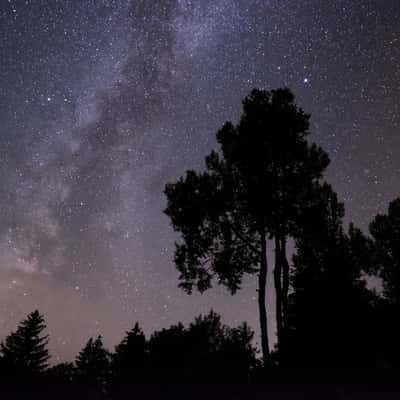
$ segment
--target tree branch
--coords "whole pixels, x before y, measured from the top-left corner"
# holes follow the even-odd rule
[[[261,255],[261,251],[259,250],[242,235],[229,220],[228,222],[232,230],[238,238],[242,240],[254,253],[260,256]]]

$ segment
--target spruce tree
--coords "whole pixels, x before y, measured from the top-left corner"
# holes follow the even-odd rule
[[[37,309],[35,311],[29,314],[25,320],[21,322],[16,331],[10,334],[0,346],[2,357],[2,364],[6,374],[25,377],[25,379],[43,374],[48,365],[47,362],[50,357],[47,347],[48,341],[48,335],[42,335],[46,327],[44,318]]]
[[[96,338],[97,339],[90,338],[78,355],[75,361],[76,369],[76,379],[78,383],[88,384],[103,390],[108,382],[110,377],[110,366],[111,356],[108,350],[104,348],[101,335]]]
[[[121,342],[116,346],[112,361],[112,367],[114,379],[114,382],[119,382],[123,383],[132,382],[139,382],[143,379],[147,361],[147,345],[145,336],[138,323],[136,323],[133,328],[129,331]]]

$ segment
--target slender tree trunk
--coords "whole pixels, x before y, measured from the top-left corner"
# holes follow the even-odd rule
[[[282,278],[282,291],[281,295],[282,307],[282,328],[280,340],[280,351],[281,363],[285,363],[287,356],[286,352],[287,350],[286,341],[288,330],[288,302],[289,280],[289,264],[287,259],[286,248],[286,238],[287,237],[283,236],[280,241],[281,245],[281,252]]]
[[[289,264],[287,259],[286,248],[286,237],[282,237],[281,242],[281,254],[283,278],[282,283],[283,281],[282,288],[282,306],[283,324],[284,330],[287,325],[288,311],[288,302],[289,280]]]
[[[270,352],[269,350],[268,329],[267,321],[266,302],[266,288],[268,267],[267,256],[267,251],[266,236],[265,231],[262,231],[261,236],[261,257],[260,264],[258,296],[258,301],[260,318],[261,338],[261,342],[263,357],[264,365],[268,364]]]
[[[281,248],[280,243],[279,236],[275,236],[275,258],[274,279],[275,293],[276,315],[277,330],[278,346],[278,350],[281,344],[282,338],[283,329],[282,310],[282,263]]]

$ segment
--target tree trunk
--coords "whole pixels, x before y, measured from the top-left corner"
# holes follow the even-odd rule
[[[267,259],[267,254],[266,235],[264,230],[261,234],[261,257],[260,264],[258,296],[258,301],[260,318],[261,338],[261,343],[263,356],[264,366],[268,363],[270,354],[269,350],[268,331],[267,319],[266,304],[266,287],[268,266]]]
[[[282,261],[280,241],[278,235],[275,238],[275,257],[274,280],[275,291],[276,317],[277,329],[278,349],[280,349],[282,338],[283,329],[282,310]]]
[[[289,280],[289,264],[287,259],[286,250],[286,239],[284,236],[281,240],[281,254],[283,278],[282,293],[282,306],[283,324],[284,330],[287,325],[288,311],[288,302]]]

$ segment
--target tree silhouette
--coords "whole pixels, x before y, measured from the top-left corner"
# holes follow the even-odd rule
[[[48,381],[53,384],[69,384],[73,383],[75,378],[76,372],[74,364],[70,362],[64,362],[55,365],[49,368],[46,373]]]
[[[358,262],[359,257],[356,251],[360,232],[351,226],[348,235],[344,232],[342,221],[344,214],[344,208],[328,184],[316,187],[313,203],[303,210],[302,218],[307,220],[308,224],[301,224],[302,228],[296,238],[296,252],[294,256],[293,293],[290,297],[290,330],[288,330],[288,347],[281,360],[293,366],[324,367],[354,367],[374,365],[371,342],[373,337],[372,308],[373,296],[366,288],[366,284],[362,276],[363,270]]]
[[[220,372],[216,376],[218,382],[232,382],[236,383],[241,382],[249,382],[252,371],[258,364],[256,357],[256,350],[252,343],[255,334],[245,322],[236,328],[226,328],[224,334],[224,339],[220,344],[220,346],[217,352],[217,359],[216,366],[218,366]]]
[[[255,349],[252,345],[252,341],[254,334],[252,330],[244,323],[235,329],[222,324],[220,315],[211,310],[209,314],[197,317],[189,326],[187,330],[187,347],[186,354],[188,359],[187,363],[189,367],[195,374],[197,380],[209,382],[246,382],[251,369],[256,365]]]
[[[174,382],[185,381],[185,376],[181,376],[180,374],[185,372],[185,352],[187,351],[186,340],[186,330],[182,323],[177,323],[179,324],[154,332],[151,336],[148,344],[149,352],[149,360],[151,372],[150,380],[164,382]]]
[[[252,344],[254,333],[245,323],[234,329],[222,324],[220,315],[212,311],[208,314],[198,316],[186,329],[182,324],[174,325],[169,328],[154,333],[150,338],[149,345],[150,366],[152,374],[151,379],[172,382],[188,382],[192,383],[205,382],[209,383],[214,382],[247,382],[251,371],[257,365],[256,356],[256,351]]]
[[[214,152],[206,157],[206,172],[189,171],[177,183],[166,185],[165,192],[168,202],[165,212],[171,219],[174,229],[181,233],[182,241],[176,244],[175,262],[180,274],[180,287],[190,293],[194,286],[201,292],[211,287],[214,276],[234,294],[239,288],[244,274],[258,274],[258,297],[263,357],[267,361],[269,350],[265,296],[268,266],[267,257],[267,238],[275,238],[276,264],[274,273],[276,293],[278,340],[282,335],[283,322],[287,307],[287,296],[289,288],[289,267],[286,254],[286,242],[303,204],[307,200],[312,186],[320,178],[329,161],[328,156],[318,147],[307,143],[309,116],[296,106],[293,95],[289,89],[280,89],[269,92],[254,89],[243,102],[243,113],[239,124],[234,126],[228,121],[217,134],[217,140],[221,146],[222,156]]]
[[[390,202],[387,214],[378,214],[368,227],[372,237],[372,241],[369,245],[369,255],[371,255],[372,261],[368,272],[374,273],[382,280],[383,288],[383,299],[379,302],[377,314],[379,319],[377,322],[381,328],[380,345],[380,350],[383,357],[383,364],[398,368],[400,365],[400,345],[398,339],[400,335],[400,325],[398,322],[398,318],[400,311],[400,197]]]
[[[21,322],[16,331],[10,334],[0,346],[2,357],[1,363],[4,371],[7,375],[24,379],[32,379],[43,374],[48,365],[47,362],[50,358],[47,347],[48,341],[48,335],[43,335],[43,332],[46,327],[44,319],[37,309],[27,316],[25,320]]]
[[[390,202],[387,215],[377,215],[370,225],[369,229],[373,239],[374,245],[374,263],[375,271],[382,279],[384,287],[384,293],[389,302],[400,307],[400,197]]]
[[[144,378],[145,369],[147,368],[148,358],[146,338],[138,323],[136,323],[133,328],[129,331],[121,342],[116,347],[112,359],[113,379],[114,383],[141,382]]]
[[[90,338],[78,355],[75,361],[76,369],[76,381],[79,383],[90,384],[93,388],[97,388],[104,391],[110,377],[111,372],[110,368],[111,360],[111,354],[104,348],[101,335],[96,338],[97,339]]]

